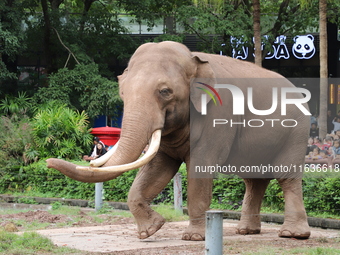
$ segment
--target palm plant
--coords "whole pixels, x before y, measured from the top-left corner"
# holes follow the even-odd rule
[[[52,102],[38,111],[33,120],[33,132],[34,138],[39,150],[41,157],[56,157],[72,159],[79,159],[85,148],[86,148],[90,145],[92,138],[91,134],[89,132],[88,123],[88,117],[84,111],[80,113],[69,108],[66,105],[57,103],[53,101]]]
[[[23,115],[27,113],[31,106],[31,98],[27,97],[26,92],[19,92],[17,97],[10,96],[6,96],[0,103],[0,111],[4,114],[8,116],[10,115],[17,114]]]

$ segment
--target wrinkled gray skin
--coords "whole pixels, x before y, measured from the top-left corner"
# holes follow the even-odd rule
[[[223,100],[223,106],[215,106],[211,100],[208,105],[209,114],[202,120],[200,105],[201,90],[192,88],[190,97],[190,86],[198,86],[190,81],[194,78],[208,78],[208,83],[213,86],[215,82],[215,78],[280,78],[281,82],[274,86],[279,87],[289,87],[293,85],[276,73],[258,67],[253,64],[223,56],[191,52],[183,45],[175,42],[163,42],[159,43],[148,43],[139,47],[131,58],[127,68],[119,78],[120,94],[124,102],[124,113],[120,143],[117,151],[104,166],[118,165],[128,163],[137,159],[154,131],[158,129],[162,129],[162,138],[158,153],[150,162],[141,168],[129,192],[128,205],[136,220],[138,227],[139,238],[144,239],[154,234],[165,222],[164,218],[150,208],[151,201],[157,196],[176,173],[183,161],[188,165],[188,208],[190,223],[182,236],[183,240],[205,240],[205,211],[209,209],[212,193],[212,178],[197,177],[191,172],[193,166],[202,165],[230,164],[236,166],[258,164],[262,163],[275,165],[286,164],[302,165],[304,161],[305,145],[307,140],[308,120],[297,107],[289,105],[287,115],[283,119],[296,119],[300,124],[294,128],[283,128],[280,124],[273,127],[251,128],[238,125],[233,127],[221,125],[215,129],[211,128],[212,119],[222,117],[242,121],[242,119],[282,119],[279,109],[269,116],[253,116],[247,109],[244,116],[233,116],[231,111],[232,99],[227,89],[219,90]],[[285,220],[278,235],[284,237],[308,238],[310,233],[302,198],[301,179],[294,176],[279,176],[275,176],[283,190],[285,199]],[[254,234],[260,232],[260,205],[270,179],[245,179],[246,189],[242,209],[242,213],[237,232],[241,234]],[[77,170],[75,165],[56,159],[48,159],[48,166],[57,169],[71,178],[85,182],[102,182],[118,177],[119,173],[92,172]],[[256,89],[256,79],[251,83],[249,79],[236,84],[245,92],[246,87],[254,87],[254,105],[256,109],[269,109],[272,102],[272,93],[270,81],[266,84],[257,84],[262,89]],[[192,109],[191,152],[192,158],[190,163],[190,108]],[[203,135],[213,139],[201,139]],[[211,107],[215,107],[211,112]]]

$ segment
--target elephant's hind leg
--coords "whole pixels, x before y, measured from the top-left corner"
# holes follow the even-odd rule
[[[139,239],[145,239],[152,235],[160,229],[165,222],[165,219],[158,213],[151,209],[150,204],[155,197],[161,192],[178,170],[180,163],[159,152],[154,159],[148,164],[141,168],[134,181],[129,192],[128,201],[128,205],[130,210],[134,216],[138,227]]]
[[[310,229],[307,220],[307,216],[304,208],[302,196],[302,180],[297,178],[292,178],[288,179],[279,179],[278,181],[282,188],[284,194],[285,202],[285,218],[284,223],[281,228],[279,234],[280,237],[291,237],[304,239],[309,238],[310,234]]]
[[[256,234],[260,233],[261,227],[260,210],[263,197],[266,189],[271,179],[244,179],[246,187],[246,191],[244,197],[242,208],[241,218],[237,228],[236,233],[244,235],[249,234]]]

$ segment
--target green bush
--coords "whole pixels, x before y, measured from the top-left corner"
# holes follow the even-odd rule
[[[222,175],[218,178],[213,180],[213,197],[212,202],[214,207],[216,208],[235,210],[233,209],[238,209],[241,207],[244,195],[245,190],[245,186],[243,181],[240,177],[233,175]]]
[[[172,203],[173,205],[174,199],[174,181],[172,178],[171,180],[167,185],[161,192],[154,200],[153,203],[156,204],[163,203],[167,204],[168,203]],[[179,171],[179,173],[181,174],[182,182],[182,186],[183,200],[184,204],[186,202],[187,194],[187,188],[186,190],[187,184],[187,180],[186,165],[183,163],[180,168]]]
[[[25,195],[45,194],[49,196],[62,198],[83,199],[93,200],[95,195],[95,183],[85,183],[74,180],[62,174],[58,171],[51,168],[47,168],[46,161],[42,160],[40,161],[23,167],[15,171],[7,171],[5,175],[0,180],[0,193],[21,193]],[[104,199],[112,201],[126,201],[128,192],[131,186],[137,172],[137,170],[133,170],[128,172],[127,172],[117,178],[104,183],[104,191],[105,189]],[[73,162],[79,164],[84,162]]]
[[[85,149],[91,144],[92,138],[91,134],[89,133],[88,122],[88,117],[84,111],[80,113],[69,108],[64,104],[60,104],[56,101],[52,101],[47,105],[38,111],[32,121],[34,139],[41,158],[48,157],[55,157],[71,159],[79,159],[84,152]]]
[[[21,165],[27,164],[35,159],[37,155],[37,151],[34,151],[34,143],[31,124],[29,118],[25,116],[18,118],[17,115],[13,115],[9,117],[4,116],[0,117],[0,176],[4,174],[4,172],[12,170],[19,169]]]
[[[118,83],[103,77],[100,73],[97,65],[93,63],[89,64],[77,64],[74,69],[63,68],[58,70],[59,71],[49,76],[49,86],[40,88],[34,96],[34,100],[39,103],[45,103],[55,99],[68,107],[81,111],[85,111],[90,118],[93,118],[104,113],[108,115],[115,116],[118,114],[117,109],[121,108],[122,102],[119,96],[118,87]]]
[[[272,209],[273,210],[277,211],[284,210],[284,199],[283,192],[279,184],[276,180],[272,180],[269,184],[266,191],[263,201],[263,205]]]
[[[76,181],[65,176],[55,169],[47,168],[45,161],[41,161],[22,167],[14,168],[10,171],[6,171],[0,180],[0,193],[12,192],[10,193],[20,192],[24,195],[33,196],[37,194],[43,194],[43,196],[93,200],[95,196],[95,184]],[[338,178],[304,178],[303,183],[304,201],[307,213],[312,216],[316,213],[320,215],[323,213],[327,214],[340,215],[340,189],[339,191],[340,181]],[[245,190],[245,186],[243,180],[236,176],[225,176],[225,177],[214,179],[212,208],[239,210],[241,206]],[[128,193],[138,171],[134,170],[125,173],[117,178],[104,183],[104,200],[109,201],[127,201]],[[262,204],[272,210],[279,211],[284,209],[284,199],[282,190],[277,181],[273,179],[268,187]],[[172,180],[154,200],[153,204],[173,204],[173,180]],[[186,167],[184,163],[179,170],[182,176],[183,192],[183,200],[185,205],[187,198],[187,182]],[[84,164],[84,161],[74,162],[76,164]]]
[[[307,212],[309,211],[315,213],[321,214],[322,213],[340,215],[340,178],[304,178],[303,180],[304,202]]]
[[[27,97],[26,92],[19,92],[17,97],[6,95],[5,98],[0,101],[0,112],[7,116],[16,115],[25,115],[30,109],[32,105],[31,104],[31,98]]]

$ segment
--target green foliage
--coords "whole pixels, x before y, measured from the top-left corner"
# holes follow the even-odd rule
[[[104,182],[104,188],[105,192],[104,196],[105,200],[114,201],[127,201],[128,193],[138,171],[139,170],[134,170],[126,172],[125,173],[115,179],[111,180],[107,182]]]
[[[21,197],[17,199],[18,204],[19,203],[32,204],[37,204],[37,203],[34,198],[25,197]]]
[[[153,209],[164,217],[167,222],[182,221],[187,220],[189,219],[188,215],[184,215],[183,212],[179,211],[174,209],[172,205],[168,205],[160,204],[160,205],[153,207]]]
[[[120,5],[129,13],[136,17],[137,22],[146,21],[150,31],[155,24],[157,20],[162,19],[166,17],[176,16],[177,9],[180,9],[186,5],[191,5],[191,1],[187,0],[167,0],[149,1],[127,0],[119,0]]]
[[[18,235],[13,233],[9,233],[3,230],[0,230],[0,254],[41,254],[52,253],[69,254],[74,252],[74,250],[69,248],[61,247],[63,248],[56,248],[52,241],[46,237],[44,237],[35,232],[26,232],[21,235]]]
[[[163,190],[154,200],[153,202],[154,204],[165,203],[172,203],[173,205],[174,197],[174,181],[172,178],[171,180]],[[187,177],[186,166],[184,163],[180,166],[179,173],[180,175],[181,173],[182,183],[183,202],[186,202],[187,194],[187,188],[186,190],[187,184]]]
[[[1,99],[5,94],[15,94],[15,84],[17,77],[16,56],[26,49],[26,43],[25,39],[26,35],[22,30],[22,22],[25,18],[24,6],[23,1],[0,1],[0,61],[0,95]]]
[[[230,176],[226,175],[222,175],[218,178],[213,180],[213,198],[212,203],[214,208],[229,209],[233,210],[238,209],[241,207],[245,190],[245,186],[243,180],[237,176],[231,175]]]
[[[15,60],[16,55],[24,50],[26,45],[24,40],[26,35],[22,31],[21,26],[21,22],[25,15],[23,7],[22,1],[0,1],[0,21],[1,19],[0,28],[0,56],[2,56],[0,59],[0,90],[4,84],[1,82],[8,79],[13,79],[17,76],[13,70],[9,70],[7,65]],[[6,63],[3,59],[7,59]]]
[[[0,193],[13,192],[20,192],[23,194],[48,194],[54,197],[93,200],[95,195],[95,183],[85,183],[77,181],[67,177],[56,170],[51,168],[47,168],[46,162],[42,160],[40,161],[26,166],[14,171],[14,169],[5,171],[4,174],[0,180]],[[128,193],[137,172],[137,170],[133,170],[125,173],[117,178],[104,183],[105,194],[104,195],[104,199],[110,201],[126,201]],[[82,162],[73,162],[76,164],[80,164]]]
[[[92,137],[89,132],[87,115],[83,112],[80,113],[69,108],[62,104],[53,101],[44,108],[38,111],[32,122],[33,128],[33,134],[35,142],[37,145],[40,157],[59,157],[71,159],[79,159],[82,154],[84,154],[84,148],[90,145]]]
[[[48,194],[51,197],[56,197],[93,200],[95,195],[95,184],[76,181],[67,177],[56,170],[47,167],[45,161],[40,161],[24,167],[5,171],[0,179],[0,193],[13,192],[22,192],[18,195]],[[303,183],[304,201],[307,213],[311,216],[316,216],[325,215],[325,217],[340,215],[340,192],[338,188],[340,186],[340,182],[338,178],[304,178]],[[242,203],[245,190],[245,186],[243,180],[236,176],[214,178],[213,195],[211,208],[219,209],[240,210]],[[104,182],[104,201],[119,201],[123,202],[127,201],[128,193],[138,171],[134,170],[125,173],[115,179]],[[283,193],[281,188],[276,180],[272,180],[267,188],[263,202],[263,206],[268,210],[278,212],[283,211],[284,207],[284,200]],[[173,204],[173,179],[158,196],[154,199],[153,204]],[[186,202],[187,198],[187,177],[185,164],[183,164],[179,171],[182,175],[183,195],[183,201]],[[56,211],[61,206],[61,202],[55,202],[52,206]],[[23,198],[22,202],[31,203],[30,199]],[[81,161],[72,163],[80,164],[85,162]],[[103,212],[109,210],[104,206]]]
[[[114,208],[107,203],[105,201],[102,205],[102,206],[98,212],[96,213],[101,214],[106,214],[113,210]]]
[[[26,96],[26,92],[18,92],[18,97],[10,96],[12,95],[5,96],[5,98],[0,101],[0,112],[1,112],[6,115],[11,115],[15,114],[20,115],[24,115],[27,113],[31,106],[30,98]]]
[[[51,204],[52,208],[52,210],[57,210],[61,208],[63,204],[61,202],[57,201],[56,201]]]
[[[340,191],[339,193],[340,179],[338,178],[304,178],[303,182],[304,202],[307,212],[309,211],[319,213],[323,213],[323,212],[336,214],[340,216]]]
[[[116,115],[119,108],[122,104],[118,94],[118,83],[103,77],[99,74],[99,70],[97,64],[91,64],[85,65],[81,64],[70,70],[67,68],[59,69],[58,72],[50,76],[49,81],[49,87],[40,88],[34,97],[36,102],[48,102],[51,100],[57,100],[70,107],[82,111],[86,111],[87,115],[91,118],[104,113],[111,115]]]
[[[81,47],[83,52],[102,67],[114,58],[121,60],[128,59],[137,47],[136,43],[131,37],[127,28],[122,25],[121,21],[118,17],[118,14],[122,11],[114,3],[108,4],[104,10],[103,7],[100,3],[95,3],[87,14],[83,30],[80,36],[82,37],[82,45],[74,39],[76,38],[72,38],[77,45]],[[79,16],[75,22],[75,27],[78,23]]]
[[[35,159],[37,152],[34,151],[34,142],[32,133],[32,129],[30,121],[27,117],[23,116],[21,118],[17,118],[17,115],[12,115],[14,116],[8,117],[4,116],[0,117],[0,178],[4,175],[7,170],[15,171],[19,170],[21,165],[27,164]]]
[[[263,205],[272,209],[273,210],[280,211],[284,210],[284,199],[283,192],[280,186],[276,180],[272,180],[269,184],[266,191],[263,201]]]
[[[241,39],[248,46],[253,45],[253,37],[252,8],[251,1],[214,1],[214,3],[203,1],[196,1],[196,5],[190,5],[184,6],[178,9],[177,20],[184,28],[184,33],[196,34],[202,41],[199,46],[201,51],[215,53],[221,50],[231,53],[231,46],[236,47],[236,40],[233,46],[230,42],[231,36]],[[316,18],[318,15],[318,7],[314,4],[309,7],[308,12],[300,8],[299,1],[262,1],[261,4],[261,34],[269,36],[270,43],[267,43],[268,47],[273,43],[278,35],[284,35],[306,33],[306,31],[311,31],[318,28],[318,23]],[[211,34],[216,35],[211,39]],[[225,44],[222,48],[221,44]]]
[[[164,34],[161,35],[153,39],[155,40],[152,41],[156,42],[167,41],[173,41],[181,43],[183,43],[183,42],[185,38],[185,36],[183,35]]]
[[[177,21],[184,27],[186,33],[195,34],[202,40],[201,45],[199,45],[200,50],[207,52],[214,53],[222,50],[221,44],[225,42],[227,48],[228,46],[231,51],[230,37],[231,35],[238,38],[242,37],[245,39],[252,37],[252,23],[247,11],[247,6],[239,5],[236,9],[233,3],[227,1],[223,6],[223,9],[216,13],[215,7],[204,4],[197,6],[192,5],[182,7],[178,11]],[[214,34],[216,35],[211,41],[210,35]]]

